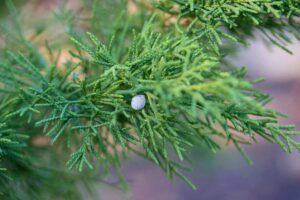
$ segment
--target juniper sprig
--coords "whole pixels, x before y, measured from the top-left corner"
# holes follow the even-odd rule
[[[19,40],[9,41],[9,29],[4,29],[2,36],[9,42],[1,49],[0,73],[1,91],[0,157],[8,163],[18,160],[32,162],[32,157],[37,158],[37,154],[27,153],[21,149],[30,149],[41,150],[30,142],[37,136],[45,135],[51,138],[51,142],[57,150],[48,154],[64,161],[65,152],[70,152],[67,164],[69,169],[84,170],[85,165],[92,170],[100,166],[107,172],[114,166],[122,182],[121,163],[128,153],[135,153],[150,160],[164,171],[168,177],[179,176],[191,186],[196,188],[182,173],[181,161],[189,159],[189,148],[202,144],[215,153],[223,146],[221,141],[234,145],[247,161],[251,162],[243,149],[243,145],[256,143],[260,137],[272,143],[277,143],[285,152],[290,152],[294,149],[300,151],[300,143],[294,140],[293,136],[299,134],[292,125],[278,125],[278,118],[285,115],[264,106],[271,100],[270,96],[255,89],[253,85],[262,80],[246,80],[247,68],[228,69],[221,66],[227,53],[223,48],[225,44],[234,45],[239,42],[244,45],[254,30],[261,30],[274,44],[285,48],[282,42],[291,42],[289,37],[291,33],[299,39],[299,26],[300,4],[296,1],[255,1],[251,0],[239,1],[226,1],[169,0],[153,1],[151,5],[146,1],[129,1],[138,8],[135,13],[119,11],[127,5],[127,1],[114,1],[97,0],[84,2],[81,14],[69,9],[64,5],[54,13],[57,20],[61,20],[61,26],[66,30],[57,41],[47,41],[41,46],[27,39],[18,21],[11,22],[21,34],[13,35]],[[65,63],[59,62],[60,53],[68,48],[70,56]],[[12,2],[7,1],[13,17],[18,17]],[[6,171],[1,164],[0,176],[6,177]],[[99,19],[108,19],[104,25],[97,24]],[[89,11],[93,14],[86,18],[83,11]],[[52,28],[48,27],[43,30],[46,34]],[[15,47],[9,45],[14,41],[18,41]],[[53,177],[57,176],[56,172],[51,171]],[[46,162],[42,159],[36,159],[41,163]],[[6,183],[0,177],[1,185]],[[43,46],[47,53],[40,50]],[[173,152],[178,156],[174,160]],[[149,19],[144,24],[142,19]],[[62,42],[61,38],[68,38]]]

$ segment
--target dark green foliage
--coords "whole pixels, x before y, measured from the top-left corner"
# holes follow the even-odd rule
[[[66,199],[81,199],[81,193],[74,190],[74,184],[79,184],[86,185],[87,188],[92,182],[100,180],[100,176],[96,177],[90,176],[92,174],[87,172],[84,176],[64,170],[64,163],[59,158],[65,157],[66,155],[59,153],[54,153],[53,148],[47,147],[41,147],[33,145],[29,140],[30,137],[34,137],[37,133],[30,131],[34,128],[25,120],[12,114],[15,108],[16,107],[20,106],[20,98],[5,98],[1,103],[0,111],[1,115],[0,142],[0,183],[1,187],[0,192],[1,199],[55,199],[59,198]],[[86,183],[88,179],[89,184]]]
[[[132,15],[126,12],[119,13],[127,4],[123,1],[114,1],[102,6],[107,1],[84,1],[84,8],[92,12],[92,17],[84,20],[72,10],[67,10],[64,6],[56,11],[55,17],[60,20],[66,29],[67,41],[47,41],[45,46],[49,55],[43,55],[33,42],[27,40],[18,22],[13,23],[21,33],[16,36],[18,45],[14,49],[9,42],[1,51],[0,78],[2,94],[0,131],[1,169],[0,185],[8,199],[28,199],[49,195],[47,191],[64,198],[76,199],[77,192],[72,195],[72,184],[83,177],[66,171],[62,164],[68,155],[67,168],[87,172],[86,179],[91,180],[90,171],[98,170],[99,165],[108,173],[113,166],[123,184],[124,180],[121,171],[121,163],[130,151],[152,161],[166,172],[168,177],[179,176],[195,189],[193,185],[181,172],[180,161],[188,160],[190,147],[204,145],[214,153],[222,147],[221,141],[235,145],[238,151],[251,163],[241,145],[256,143],[259,136],[273,143],[277,143],[284,151],[292,152],[293,148],[300,150],[300,144],[291,138],[298,134],[291,125],[283,126],[278,125],[278,119],[282,114],[264,107],[270,100],[270,96],[254,89],[252,85],[261,80],[248,81],[245,77],[247,69],[243,68],[232,70],[220,68],[223,61],[222,42],[225,38],[230,45],[239,42],[246,43],[247,36],[256,28],[262,30],[276,45],[282,39],[288,42],[287,31],[298,37],[299,25],[295,19],[299,14],[299,3],[291,1],[188,1],[182,0],[158,1],[153,4],[161,10],[156,13],[159,17],[153,16],[143,2],[139,2],[139,13]],[[139,94],[145,95],[147,100],[145,108],[139,111],[133,110],[130,105],[131,98]],[[32,145],[31,141],[37,136],[49,136],[54,146],[42,148]],[[177,23],[166,25],[160,21],[162,12],[177,18]],[[70,48],[68,62],[62,63],[58,62],[60,51]],[[49,184],[58,177],[62,177],[58,185],[67,180],[65,190]],[[44,189],[31,187],[26,175],[36,184],[44,185]],[[20,193],[15,192],[18,181],[24,185]],[[16,14],[14,6],[8,0],[11,13]],[[8,42],[10,29],[3,29]],[[41,152],[49,152],[41,159]],[[104,22],[103,26],[97,23],[100,19]],[[144,18],[149,19],[142,25]],[[106,19],[114,23],[105,23]],[[178,156],[174,160],[173,152]]]
[[[237,0],[218,0],[214,1],[196,0],[155,0],[156,7],[168,13],[177,17],[176,26],[179,32],[195,36],[197,39],[210,42],[207,50],[213,50],[219,54],[219,46],[222,45],[224,39],[235,41],[246,42],[243,40],[245,34],[249,35],[254,28],[261,31],[267,38],[276,45],[288,51],[284,46],[286,42],[291,42],[291,40],[287,33],[290,33],[299,39],[299,23],[297,18],[300,14],[300,3],[296,0],[275,0],[245,0],[241,1]],[[189,23],[189,26],[182,27],[182,21]]]

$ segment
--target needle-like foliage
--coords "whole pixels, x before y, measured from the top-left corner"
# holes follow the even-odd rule
[[[294,149],[300,150],[300,144],[291,137],[298,134],[292,125],[278,126],[278,118],[284,115],[264,107],[271,99],[268,95],[254,89],[253,85],[261,80],[246,80],[246,68],[231,70],[222,68],[223,56],[227,54],[222,48],[223,40],[232,45],[238,42],[247,43],[247,39],[254,29],[260,29],[274,44],[282,46],[281,41],[290,42],[289,33],[299,38],[299,1],[246,1],[214,1],[178,0],[154,1],[152,5],[145,1],[129,2],[137,8],[136,14],[119,11],[127,5],[127,1],[114,1],[113,5],[109,3],[103,6],[104,0],[84,1],[83,10],[91,11],[92,17],[77,16],[64,5],[54,13],[67,32],[61,36],[67,40],[47,41],[45,45],[47,53],[40,52],[40,47],[33,41],[27,40],[20,27],[20,22],[13,22],[21,32],[17,37],[20,45],[14,48],[8,44],[1,50],[0,77],[2,96],[1,108],[0,140],[1,160],[13,163],[21,161],[25,167],[32,162],[37,162],[44,166],[45,159],[38,159],[39,153],[32,153],[32,149],[41,152],[32,142],[35,137],[45,135],[51,138],[51,142],[58,150],[48,154],[49,157],[58,156],[55,160],[65,161],[65,151],[70,152],[69,158],[66,164],[69,169],[77,169],[81,172],[85,167],[95,171],[99,165],[107,172],[114,166],[122,182],[121,161],[131,152],[145,157],[164,170],[168,177],[179,176],[191,186],[196,188],[182,173],[181,161],[189,159],[189,149],[202,144],[215,153],[221,149],[223,141],[236,147],[247,161],[251,162],[241,145],[256,143],[260,137],[272,143],[277,143],[285,152],[290,152]],[[131,99],[137,95],[144,95],[146,99],[145,108],[135,111],[131,106]],[[9,175],[20,171],[6,173],[9,168],[1,163],[0,184],[5,185],[5,179],[10,179]],[[69,50],[69,57],[65,63],[59,62],[59,57],[65,49]],[[114,21],[101,26],[96,21],[102,19]],[[55,170],[48,170],[50,180],[58,175]],[[11,13],[16,17],[15,7],[8,0]],[[3,35],[8,41],[10,29],[4,29]],[[70,184],[76,180],[67,178]],[[36,177],[45,178],[43,173]],[[64,171],[65,176],[69,177],[69,173]],[[4,194],[11,192],[6,188]],[[149,19],[143,24],[143,18]],[[27,173],[33,173],[30,167]],[[57,48],[57,43],[62,45]]]
[[[250,34],[253,29],[260,30],[271,42],[287,51],[291,53],[285,46],[285,42],[291,42],[291,39],[288,33],[300,39],[299,30],[299,23],[297,18],[300,14],[300,1],[290,0],[283,1],[279,0],[274,1],[272,0],[220,0],[215,1],[195,0],[154,0],[156,7],[164,12],[168,13],[176,18],[176,27],[179,32],[195,36],[198,39],[207,42],[208,46],[207,50],[212,50],[218,54],[220,53],[219,46],[222,45],[224,40],[230,40],[234,42],[245,42],[244,36]]]

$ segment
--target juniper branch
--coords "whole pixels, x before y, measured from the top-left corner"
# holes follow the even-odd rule
[[[45,60],[39,52],[32,59],[32,52],[38,52],[33,44],[27,51],[21,47],[16,51],[3,50],[0,66],[0,77],[1,89],[6,92],[1,96],[11,107],[1,114],[4,120],[20,121],[25,130],[34,130],[33,136],[42,132],[52,139],[52,143],[63,148],[68,147],[71,151],[67,166],[71,169],[75,168],[82,172],[85,166],[92,169],[99,164],[108,171],[113,166],[120,173],[122,159],[127,157],[128,152],[133,152],[150,160],[164,170],[168,177],[178,176],[195,188],[186,177],[182,175],[180,161],[188,159],[188,151],[192,146],[204,145],[214,153],[221,149],[220,139],[235,146],[246,159],[251,162],[241,146],[256,143],[259,136],[272,143],[276,143],[285,151],[300,150],[300,143],[294,140],[292,136],[299,135],[292,125],[278,126],[278,119],[282,114],[264,107],[270,100],[270,96],[254,89],[253,85],[261,80],[246,80],[246,68],[231,70],[222,68],[223,56],[222,45],[224,40],[230,39],[230,43],[234,45],[237,41],[246,42],[247,35],[257,28],[261,30],[277,45],[281,39],[288,42],[287,31],[298,37],[299,24],[296,19],[299,15],[299,3],[292,1],[200,1],[170,0],[156,2],[156,8],[178,19],[175,25],[164,21],[161,28],[161,18],[145,14],[150,20],[140,27],[141,21],[125,12],[114,26],[107,25],[103,33],[94,21],[100,18],[95,10],[89,22],[91,31],[82,36],[83,30],[76,31],[78,18],[71,12],[60,11],[56,13],[56,17],[66,21],[67,33],[74,48],[70,52],[71,58],[64,64],[58,63],[58,59],[50,59],[45,66],[35,60]],[[140,93],[146,97],[146,106],[141,110],[134,110],[131,106],[131,99]],[[0,145],[12,146],[24,143],[16,136],[17,144],[13,141],[8,142],[6,135],[1,135]],[[93,9],[101,9],[101,1],[93,1]],[[79,79],[76,75],[78,67],[82,69],[83,80]],[[145,13],[148,8],[139,3],[141,11]],[[53,58],[51,45],[47,44],[47,48]],[[177,159],[172,159],[173,152],[177,155]],[[124,180],[123,175],[119,173],[120,180]],[[1,107],[6,107],[6,103],[1,103]],[[127,25],[120,23],[124,19]],[[137,25],[135,31],[130,30]],[[3,129],[4,132],[11,129]]]

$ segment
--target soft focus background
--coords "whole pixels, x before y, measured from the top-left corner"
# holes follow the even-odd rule
[[[191,173],[185,173],[193,182],[198,187],[197,191],[193,191],[186,184],[179,180],[172,182],[169,181],[161,170],[149,162],[137,157],[132,157],[124,163],[124,172],[130,186],[131,190],[128,194],[124,194],[116,188],[104,184],[98,185],[98,191],[99,199],[112,200],[188,200],[213,200],[217,199],[228,200],[263,200],[267,199],[274,200],[280,200],[284,199],[293,200],[300,200],[300,156],[298,153],[288,154],[284,153],[277,145],[272,145],[261,141],[261,143],[245,148],[254,162],[252,166],[248,165],[245,161],[235,149],[230,147],[224,147],[224,151],[214,154],[207,152],[203,149],[196,149],[191,153],[193,160],[192,166],[193,170]],[[287,47],[294,52],[294,55],[290,55],[276,47],[268,48],[259,35],[251,41],[251,46],[246,48],[241,48],[237,56],[231,61],[237,66],[248,66],[249,70],[249,77],[265,77],[267,81],[256,86],[258,88],[273,95],[274,101],[268,106],[279,111],[289,114],[289,118],[280,120],[283,123],[291,123],[297,125],[297,130],[300,130],[300,115],[298,102],[300,102],[300,43],[295,40],[293,45]],[[36,0],[29,3],[35,6],[36,12],[51,12],[58,0]],[[117,182],[116,177],[108,177],[108,182],[112,183]]]

